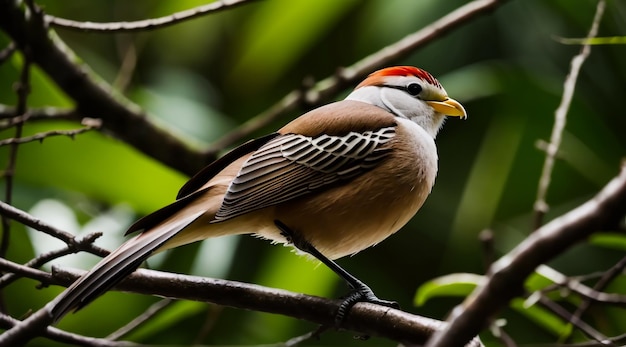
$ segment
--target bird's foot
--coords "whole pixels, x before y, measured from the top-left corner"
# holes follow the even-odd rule
[[[335,324],[338,326],[344,321],[350,309],[356,304],[360,302],[366,302],[384,306],[399,309],[400,307],[398,303],[394,301],[384,300],[377,297],[371,289],[366,284],[361,283],[356,285],[352,291],[345,296],[337,311],[335,318]]]

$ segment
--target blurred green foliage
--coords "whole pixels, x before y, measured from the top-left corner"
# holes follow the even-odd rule
[[[590,25],[597,1],[589,0],[512,0],[395,63],[419,66],[438,76],[450,95],[464,104],[469,113],[469,121],[450,120],[438,137],[440,172],[430,199],[409,225],[385,243],[339,262],[375,289],[379,297],[397,300],[405,310],[441,319],[461,298],[430,297],[420,308],[412,305],[417,286],[433,278],[455,272],[484,273],[483,256],[477,234],[486,227],[494,229],[497,252],[506,252],[531,232],[532,211],[544,155],[536,146],[538,140],[548,140],[571,57],[580,50],[576,45],[563,45],[554,38],[584,38]],[[58,29],[59,36],[108,83],[115,83],[129,45],[135,49],[137,62],[124,93],[174,130],[204,146],[271,105],[288,92],[300,87],[306,77],[321,79],[423,27],[466,2],[426,0],[373,0],[369,1],[267,0],[153,31],[134,34],[85,33]],[[72,139],[58,137],[19,146],[14,205],[28,211],[41,199],[57,199],[72,208],[78,221],[84,224],[115,205],[129,205],[139,217],[173,200],[185,177],[105,134],[91,132]],[[626,92],[626,45],[596,45],[580,76],[548,196],[548,220],[587,200],[615,175],[626,151],[626,120],[623,103]],[[212,269],[199,254],[200,245],[190,245],[170,252],[149,263],[154,267],[187,273],[218,274],[227,278],[330,297],[345,294],[346,288],[326,269],[258,239],[243,237],[234,242],[215,243],[226,261]],[[281,342],[315,328],[312,324],[283,317],[195,303],[177,303],[129,337],[145,344],[260,344]],[[121,21],[157,17],[205,3],[199,0],[167,1],[38,1],[45,11],[56,16],[87,21]],[[63,320],[58,327],[87,335],[105,336],[132,319],[157,299],[130,294],[108,293],[84,310]],[[565,274],[578,275],[607,269],[624,255],[623,238],[611,233],[565,253],[550,264]],[[562,322],[531,322],[519,312],[519,302],[502,314],[507,323],[504,329],[519,343],[555,342]],[[60,288],[35,289],[36,282],[22,279],[4,290],[4,299],[11,313],[18,316],[52,298]],[[72,106],[72,102],[40,70],[33,68],[29,106]],[[620,309],[595,307],[583,318],[609,336],[626,332],[626,314]],[[600,28],[600,36],[623,36],[626,31],[626,2],[610,1]],[[14,105],[17,98],[12,88],[20,73],[19,55],[0,66],[0,103]],[[14,223],[8,259],[25,262],[36,254],[23,228]],[[346,333],[329,333],[304,345],[395,346],[392,342],[379,340],[355,341]],[[25,126],[25,135],[53,129],[78,128],[77,123],[41,122]],[[608,289],[626,293],[626,282],[620,279]],[[294,114],[263,130],[271,131],[298,115]],[[50,341],[37,339],[32,346],[51,346]],[[489,346],[495,342],[487,331],[482,338]],[[6,163],[8,147],[1,147],[0,158]],[[0,34],[0,46],[5,47],[9,39]],[[13,130],[5,130],[1,137],[13,137]]]

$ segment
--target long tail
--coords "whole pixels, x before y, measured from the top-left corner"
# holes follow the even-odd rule
[[[50,312],[55,322],[72,310],[78,310],[86,305],[111,288],[135,270],[157,249],[202,215],[202,210],[183,218],[178,218],[170,223],[166,223],[130,239],[102,260],[87,273],[77,280],[69,287],[46,306]]]
[[[156,250],[196,220],[206,211],[202,208],[184,209],[210,190],[209,188],[199,190],[180,199],[171,204],[160,209],[134,223],[126,233],[142,230],[140,234],[124,243],[110,254],[104,258],[88,272],[77,280],[45,307],[56,322],[70,311],[80,309],[114,286],[137,268]]]

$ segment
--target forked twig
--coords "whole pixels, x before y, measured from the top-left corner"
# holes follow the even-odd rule
[[[543,223],[543,219],[549,208],[549,206],[546,200],[547,192],[551,182],[551,177],[556,158],[561,142],[563,132],[566,124],[567,114],[572,101],[579,73],[583,64],[591,52],[591,45],[585,44],[581,49],[580,53],[573,58],[570,65],[570,71],[564,83],[564,88],[560,104],[555,112],[555,122],[552,131],[550,141],[546,148],[546,155],[542,171],[539,182],[536,200],[534,204],[534,230],[538,229]],[[605,0],[599,0],[596,11],[587,39],[595,37],[597,34],[600,22],[606,6]]]

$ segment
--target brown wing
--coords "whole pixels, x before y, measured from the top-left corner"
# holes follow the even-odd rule
[[[271,140],[254,153],[245,163],[229,187],[222,204],[215,217],[214,222],[222,221],[259,209],[277,204],[327,187],[338,182],[347,181],[377,166],[390,150],[385,144],[395,136],[395,126],[388,126],[377,129],[361,132],[350,132],[342,136],[322,135],[314,137],[297,134],[285,134]]]

